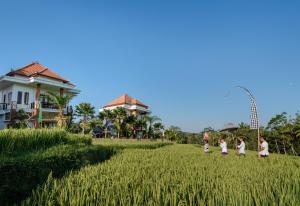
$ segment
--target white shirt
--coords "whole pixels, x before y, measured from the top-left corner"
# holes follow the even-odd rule
[[[239,153],[240,154],[245,154],[245,143],[243,140],[239,146],[238,145]]]
[[[265,156],[269,156],[268,145],[269,144],[265,141],[261,144],[262,152],[261,150],[259,154]]]
[[[222,153],[228,153],[227,148],[227,143],[225,142],[221,143],[220,142],[220,146],[222,149]]]
[[[204,147],[204,152],[207,152],[205,153],[209,152],[209,144],[205,144]]]

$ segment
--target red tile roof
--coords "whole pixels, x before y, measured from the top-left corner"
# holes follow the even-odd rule
[[[104,108],[115,106],[126,104],[129,105],[137,105],[145,108],[148,109],[148,106],[147,106],[138,100],[131,97],[127,94],[125,94],[121,96],[104,106]]]
[[[72,84],[69,81],[63,78],[46,67],[42,65],[37,62],[33,62],[33,63],[27,65],[19,69],[12,71],[5,75],[10,76],[12,76],[19,75],[27,77],[35,77],[40,76],[52,79],[61,81],[64,83]]]

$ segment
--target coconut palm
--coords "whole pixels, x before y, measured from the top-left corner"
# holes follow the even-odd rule
[[[57,122],[57,126],[60,128],[65,128],[67,123],[67,118],[64,114],[64,108],[70,103],[74,96],[73,94],[69,94],[61,95],[56,93],[50,92],[48,92],[50,99],[57,105],[59,112],[57,118],[56,116]]]
[[[158,123],[156,122],[161,122],[161,119],[160,118],[156,116],[146,115],[145,118],[147,122],[148,126],[147,131],[147,137],[153,138],[153,124]]]
[[[182,134],[182,132],[180,128],[176,126],[170,126],[166,131],[166,136],[169,140],[174,141],[179,139],[181,134]]]
[[[99,118],[100,119],[103,121],[105,130],[104,133],[105,131],[105,138],[107,138],[108,129],[110,125],[113,121],[113,114],[111,110],[103,110],[101,113],[100,111]]]
[[[76,105],[75,110],[75,115],[79,117],[82,117],[81,126],[81,128],[84,130],[81,132],[85,133],[85,130],[89,128],[89,120],[94,117],[95,112],[95,108],[89,103],[81,103],[78,105]]]
[[[164,129],[164,126],[161,122],[157,122],[153,124],[154,134],[154,136],[158,136],[158,139],[161,135],[162,136],[161,134],[163,129]]]
[[[115,127],[117,131],[117,135],[119,139],[120,137],[120,136],[123,132],[126,126],[126,123],[127,113],[125,109],[121,107],[116,107],[118,108],[114,109],[112,113],[113,113],[113,122]]]

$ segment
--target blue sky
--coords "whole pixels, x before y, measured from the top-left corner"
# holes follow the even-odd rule
[[[97,109],[125,92],[151,106],[153,114],[160,116],[166,125],[176,125],[187,131],[199,131],[205,127],[212,126],[217,129],[229,122],[249,122],[249,104],[248,97],[233,86],[240,85],[248,87],[256,96],[262,123],[266,124],[272,115],[285,111],[291,114],[298,112],[300,105],[299,85],[300,69],[300,1],[248,1],[244,0],[230,1],[68,1],[29,1],[0,0],[0,73],[4,74],[12,68],[17,68],[36,60],[75,83],[82,92],[74,101],[74,105],[83,102],[91,102]]]

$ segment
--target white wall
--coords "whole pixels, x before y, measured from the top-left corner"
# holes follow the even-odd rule
[[[1,97],[0,102],[3,103],[3,96],[6,95],[6,104],[8,100],[8,93],[13,92],[13,87],[11,86],[6,88],[5,88],[1,90],[0,89]]]
[[[17,96],[19,91],[22,92],[22,104],[18,104],[17,106],[20,110],[21,108],[23,109],[30,108],[31,102],[32,104],[35,100],[35,96],[36,90],[34,87],[26,86],[27,85],[14,84],[13,87],[13,101],[17,102]],[[25,92],[28,92],[29,94],[29,98],[28,105],[26,105],[24,104]]]

